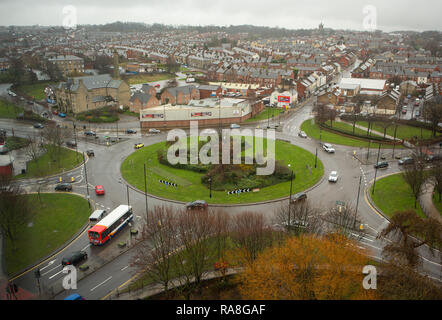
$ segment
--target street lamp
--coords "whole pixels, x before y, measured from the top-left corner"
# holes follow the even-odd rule
[[[375,192],[375,187],[377,175],[379,159],[381,144],[379,144],[378,153],[375,172],[374,182],[372,192],[373,195]]]
[[[212,198],[212,188],[211,190],[212,184],[212,179],[210,178],[208,179],[210,192],[209,197]]]

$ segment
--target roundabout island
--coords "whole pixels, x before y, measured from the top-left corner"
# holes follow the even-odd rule
[[[292,194],[306,190],[317,184],[321,179],[324,173],[323,163],[317,158],[315,169],[315,155],[299,147],[284,141],[275,140],[275,169],[273,175],[263,176],[256,175],[256,164],[246,165],[243,158],[240,165],[181,165],[173,166],[164,158],[169,146],[166,141],[142,148],[133,153],[125,159],[121,166],[121,172],[123,177],[129,184],[143,192],[145,188],[144,166],[146,166],[146,176],[147,194],[169,200],[188,202],[196,200],[204,200],[211,204],[239,204],[256,203],[289,197],[291,183],[292,181]],[[241,151],[244,157],[244,150],[253,146],[247,146],[243,139]],[[239,189],[249,192],[234,193]],[[291,174],[293,170],[293,180],[291,181]],[[264,148],[267,142],[264,138]]]

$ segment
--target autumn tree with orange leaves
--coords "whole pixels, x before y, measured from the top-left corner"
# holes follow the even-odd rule
[[[319,237],[312,235],[302,235],[298,237],[288,238],[284,246],[268,248],[258,256],[252,264],[245,266],[245,270],[236,277],[239,282],[239,289],[243,299],[260,300],[329,300],[352,299],[372,299],[376,298],[374,290],[365,290],[362,285],[365,276],[362,272],[364,266],[369,265],[369,259],[365,253],[360,250],[355,243],[341,235],[334,234],[326,237]]]

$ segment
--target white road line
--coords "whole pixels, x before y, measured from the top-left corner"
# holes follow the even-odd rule
[[[57,268],[61,266],[61,264],[53,268],[42,274],[40,275],[43,276],[50,273],[51,272]]]
[[[52,265],[56,260],[53,260],[49,262],[48,265],[47,265],[39,270],[41,271],[40,272]]]
[[[84,247],[81,251],[83,251],[90,247],[91,245],[92,244],[88,244],[88,245]]]
[[[55,274],[50,277],[49,276],[49,280],[50,280],[59,274],[63,272],[63,269],[61,270]]]
[[[120,270],[123,271],[129,267],[130,266],[127,266],[123,268]]]
[[[89,291],[93,291],[94,290],[108,281],[113,277],[111,276],[104,281],[96,286]]]

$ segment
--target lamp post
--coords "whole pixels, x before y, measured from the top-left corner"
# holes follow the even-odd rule
[[[318,150],[316,146],[315,159],[315,168],[317,168],[317,158]]]
[[[87,190],[87,197],[89,208],[91,207],[90,202],[90,198],[89,189],[87,173],[86,160],[85,154],[83,151],[83,158],[84,166],[85,178]]]
[[[212,198],[212,188],[211,190],[212,184],[212,179],[210,178],[208,179],[209,185],[209,191],[210,189],[209,193],[210,191],[209,197]]]
[[[146,172],[147,174],[146,169],[146,163],[144,163],[144,176],[145,192],[145,198],[146,214],[146,218],[148,214],[148,207],[147,190],[147,177]]]
[[[394,155],[396,142],[394,141],[396,141],[397,125],[396,123],[395,128],[394,135],[393,144],[394,142],[393,147],[392,157],[394,160]]]
[[[362,176],[360,176],[358,191],[357,200],[356,207],[355,211],[354,224],[353,228],[355,228],[355,226],[357,214],[358,207],[359,201],[360,190],[361,186]]]

